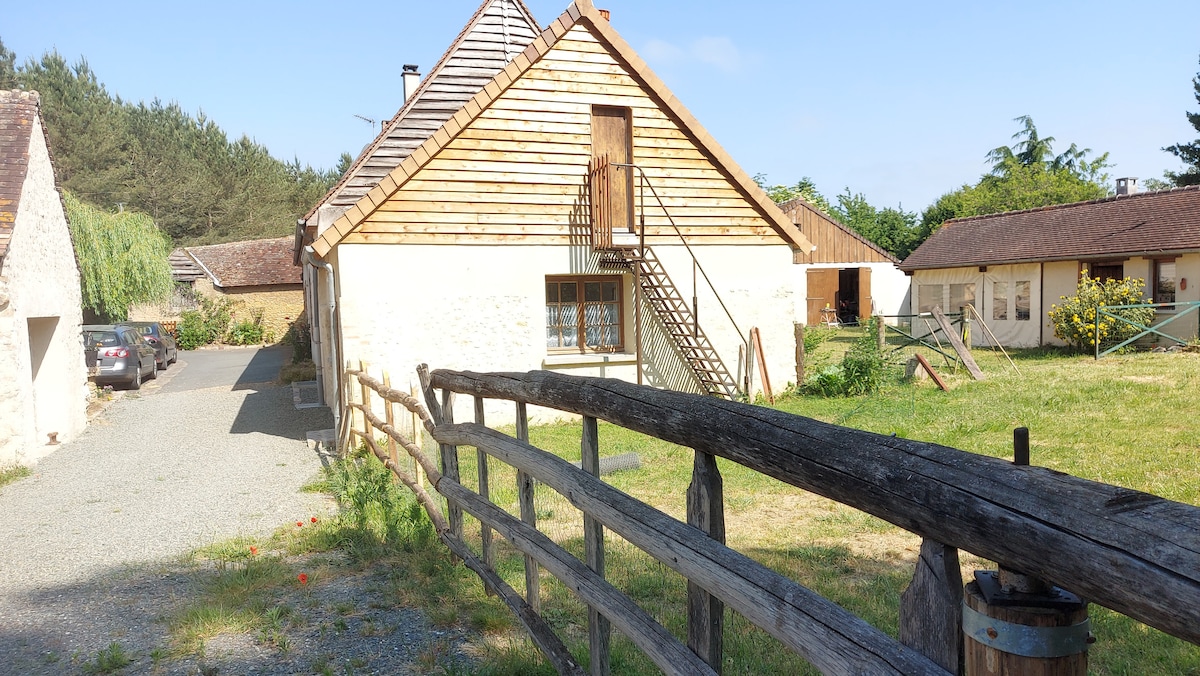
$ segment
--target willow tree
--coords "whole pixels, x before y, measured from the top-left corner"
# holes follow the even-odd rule
[[[147,215],[131,211],[116,213],[104,211],[83,203],[67,192],[64,197],[77,260],[80,268],[83,306],[110,320],[119,321],[126,319],[131,304],[162,302],[169,298],[173,285],[169,260],[171,243]]]

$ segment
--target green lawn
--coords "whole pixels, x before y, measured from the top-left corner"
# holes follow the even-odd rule
[[[988,378],[973,382],[961,367],[955,372],[939,357],[933,362],[951,387],[944,393],[931,383],[901,383],[897,366],[882,392],[867,397],[830,399],[789,394],[776,402],[781,410],[841,425],[930,442],[997,457],[1012,457],[1012,430],[1020,425],[1030,428],[1032,463],[1087,478],[1155,493],[1174,500],[1199,505],[1197,429],[1190,412],[1200,410],[1200,356],[1192,353],[1114,356],[1100,360],[1050,351],[1019,352],[1013,355],[1020,375],[999,355],[978,349],[974,355]],[[919,539],[871,516],[770,479],[722,460],[730,545],[837,602],[890,634],[896,635],[899,596],[911,578]],[[1092,674],[1200,674],[1200,647],[1181,642],[1102,608],[1091,607],[1097,642],[1090,653]],[[681,518],[692,462],[689,450],[601,423],[599,436],[602,456],[634,451],[642,458],[642,469],[606,477],[615,487]],[[609,578],[679,637],[684,636],[684,580],[610,533]],[[816,673],[772,639],[730,612],[727,620],[726,674]],[[580,547],[580,514],[563,499],[541,486],[537,498],[540,528],[570,548]],[[555,582],[542,581],[547,610],[586,656],[582,632],[587,611]],[[531,442],[571,460],[579,459],[579,424],[559,424],[532,428]],[[622,673],[657,673],[624,639],[614,641],[614,662],[622,665]],[[516,512],[511,475],[495,462],[489,464],[495,502]],[[845,330],[819,348],[814,361],[836,361],[855,335]],[[513,586],[523,587],[518,560],[502,567]],[[995,565],[963,554],[964,573]],[[473,453],[464,452],[464,484],[474,482]]]

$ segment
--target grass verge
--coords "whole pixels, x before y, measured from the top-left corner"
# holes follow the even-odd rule
[[[31,475],[33,471],[28,466],[22,465],[15,465],[10,467],[0,468],[0,488],[1,488]]]

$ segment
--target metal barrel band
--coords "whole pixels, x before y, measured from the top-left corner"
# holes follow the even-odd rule
[[[1036,658],[1052,658],[1068,656],[1088,651],[1090,635],[1090,618],[1072,626],[1052,627],[1033,626],[1013,623],[988,616],[964,604],[962,624],[964,635],[982,644],[1005,653]]]

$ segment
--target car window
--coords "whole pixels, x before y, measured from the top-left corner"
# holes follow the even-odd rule
[[[112,331],[85,331],[85,346],[104,346],[106,347],[119,345],[120,343],[117,333]]]

